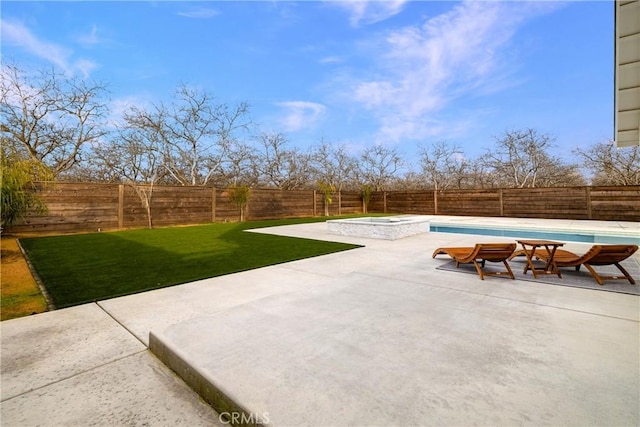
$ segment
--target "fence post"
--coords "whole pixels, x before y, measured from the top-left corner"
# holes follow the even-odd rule
[[[587,211],[587,217],[590,221],[592,218],[592,210],[591,191],[591,187],[587,186],[585,188],[586,205]]]
[[[503,189],[499,189],[499,202],[500,216],[504,216],[504,212],[503,195]]]
[[[312,194],[313,196],[313,215],[314,217],[317,216],[317,206],[316,197],[317,191],[315,190],[314,189]]]
[[[385,190],[383,193],[383,213],[387,214],[387,193]]]
[[[212,214],[211,219],[215,224],[216,218],[216,189],[214,186],[212,189],[212,204],[211,209],[212,207]]]
[[[248,197],[244,207],[244,220],[247,221],[249,220],[250,202],[250,197]],[[242,215],[242,210],[243,208],[241,206],[241,217]]]
[[[438,215],[438,204],[437,189],[434,189],[433,193],[434,205],[434,215]]]
[[[341,195],[341,191],[338,191],[338,215],[342,215]]]
[[[124,227],[124,184],[119,184],[118,187],[118,229],[123,229]]]

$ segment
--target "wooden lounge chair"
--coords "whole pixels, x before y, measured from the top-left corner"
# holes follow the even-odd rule
[[[554,261],[558,267],[574,267],[578,272],[582,264],[586,267],[599,285],[603,285],[604,280],[628,280],[631,284],[635,284],[635,280],[631,276],[619,263],[634,254],[638,249],[638,245],[603,245],[595,244],[586,253],[580,256],[566,250],[558,249],[555,254]],[[597,273],[592,266],[605,266],[607,265],[614,265],[622,272],[623,276],[602,276]],[[547,261],[549,254],[545,249],[536,253],[536,257]]]
[[[444,254],[448,255],[456,261],[456,268],[460,264],[473,263],[481,279],[484,280],[484,276],[493,276],[508,275],[511,279],[515,278],[509,265],[506,261],[516,248],[516,243],[479,243],[472,247],[461,247],[439,248],[435,250],[432,256],[434,259],[437,255]],[[508,271],[486,272],[483,269],[486,261],[493,262],[502,262]]]

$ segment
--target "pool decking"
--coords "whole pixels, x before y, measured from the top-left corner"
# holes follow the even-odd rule
[[[640,424],[640,297],[489,277],[482,282],[475,276],[435,270],[440,261],[431,259],[431,252],[439,246],[466,246],[478,241],[507,241],[511,238],[429,233],[391,241],[328,235],[324,223],[271,228],[263,232],[365,244],[364,248],[259,269],[24,318],[2,322],[2,425],[66,424],[189,425],[219,424],[218,416],[147,350],[150,332],[238,405],[276,425],[634,425]],[[637,224],[541,220],[516,220],[543,227],[637,230]],[[491,225],[492,219],[460,218],[461,222]],[[570,243],[566,249],[580,252],[591,245]]]

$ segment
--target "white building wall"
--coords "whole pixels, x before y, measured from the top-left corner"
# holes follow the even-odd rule
[[[616,21],[615,30],[615,139],[617,147],[640,146],[640,0],[615,0],[615,17]]]

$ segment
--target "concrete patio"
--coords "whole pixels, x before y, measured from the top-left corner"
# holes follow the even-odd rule
[[[432,250],[441,246],[468,246],[480,241],[514,241],[510,238],[440,233],[429,233],[392,241],[329,235],[324,222],[257,230],[261,232],[362,244],[363,248],[264,268],[47,313],[1,323],[1,422],[3,426],[68,425],[225,425],[217,413],[154,355],[179,364],[183,377],[197,376],[214,386],[223,403],[242,408],[255,419],[277,426],[420,425],[436,426],[481,425],[503,426],[522,425],[640,425],[640,297],[489,276],[484,282],[474,275],[436,270],[443,261],[431,259]],[[638,223],[455,217],[438,217],[439,222],[491,225],[511,223],[529,228],[594,231],[633,235],[640,234]],[[568,243],[566,249],[583,253],[591,244]],[[153,337],[155,354],[149,350],[150,333]]]

